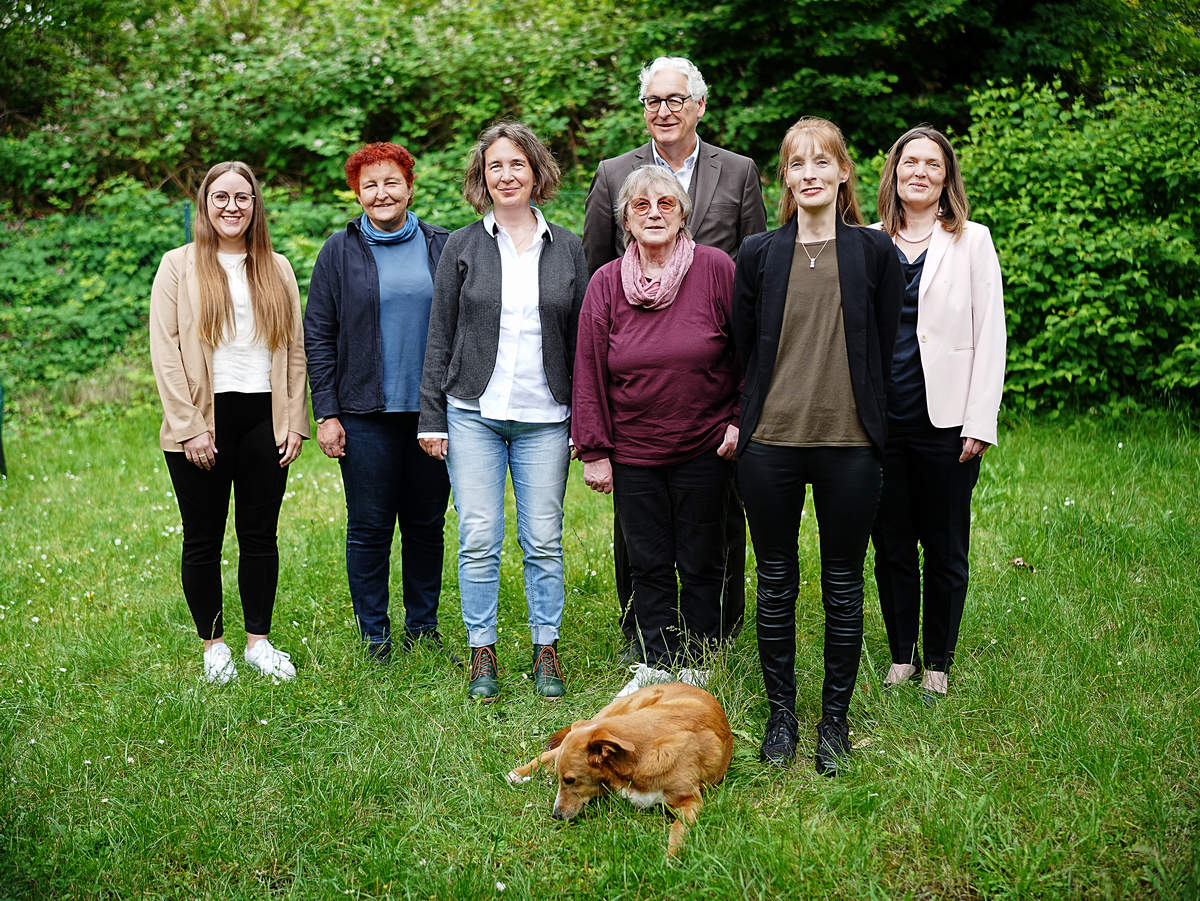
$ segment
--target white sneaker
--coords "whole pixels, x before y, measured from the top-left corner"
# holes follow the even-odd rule
[[[237,677],[237,673],[229,647],[223,642],[218,642],[210,646],[204,653],[204,674],[207,681],[214,684],[224,684]]]
[[[629,667],[630,672],[634,673],[634,677],[621,689],[615,697],[619,698],[627,696],[648,685],[666,683],[675,681],[674,677],[670,672],[650,667],[643,663],[637,663]]]
[[[707,683],[710,675],[710,670],[697,668],[683,668],[680,672],[679,681],[702,689],[706,688]]]
[[[244,656],[247,663],[264,675],[272,676],[281,680],[287,680],[292,678],[297,674],[288,654],[273,647],[267,639],[263,638],[246,650]]]

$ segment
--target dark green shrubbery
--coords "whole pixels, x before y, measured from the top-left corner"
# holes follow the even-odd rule
[[[0,347],[0,377],[15,395],[33,383],[49,383],[96,368],[123,345],[129,333],[143,324],[150,288],[160,255],[183,240],[183,205],[172,204],[165,195],[124,178],[107,183],[85,215],[74,216],[56,213],[37,219],[14,219],[8,211],[0,211],[5,227],[0,233]]]
[[[38,219],[20,219],[0,208],[0,277],[0,380],[18,397],[33,386],[53,384],[91,372],[126,345],[132,333],[145,330],[150,290],[162,253],[184,242],[184,204],[126,178],[110,180],[80,214],[54,213]],[[290,199],[284,190],[267,188],[265,192],[275,247],[292,261],[303,294],[323,238],[346,221],[354,210],[353,197],[330,196],[328,203]]]
[[[973,95],[970,137],[960,150],[974,217],[991,227],[1004,270],[1009,334],[1006,404],[1010,409],[1049,409],[1093,405],[1113,410],[1163,400],[1194,404],[1200,395],[1200,125],[1194,110],[1200,81],[1191,79],[1164,87],[1111,89],[1099,105],[1086,106],[1052,87],[995,86]]]

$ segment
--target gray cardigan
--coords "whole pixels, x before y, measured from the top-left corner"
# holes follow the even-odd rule
[[[482,219],[452,233],[443,250],[436,273],[422,380],[419,433],[445,433],[447,394],[468,400],[480,397],[488,385],[495,366],[500,329],[502,264],[496,237],[485,230]],[[543,365],[550,392],[557,403],[569,405],[579,311],[588,281],[588,270],[580,238],[565,229],[549,223],[539,259],[538,283]]]

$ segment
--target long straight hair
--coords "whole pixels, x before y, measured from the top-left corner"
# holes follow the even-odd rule
[[[864,223],[857,195],[855,167],[849,155],[844,137],[838,126],[826,119],[815,117],[803,117],[790,127],[781,142],[778,176],[783,189],[779,204],[779,220],[781,225],[787,223],[797,213],[797,204],[786,180],[787,162],[798,143],[806,137],[811,140],[816,148],[834,157],[839,167],[847,169],[850,176],[837,188],[836,209],[841,220],[849,225],[863,225]]]
[[[929,125],[921,124],[907,131],[892,145],[882,170],[877,199],[877,205],[881,223],[885,231],[894,237],[905,225],[904,212],[897,188],[897,171],[907,144],[916,139],[925,138],[934,142],[941,149],[945,164],[945,177],[938,203],[937,215],[939,224],[957,238],[969,217],[969,206],[959,164],[949,140],[943,133]]]
[[[199,325],[200,337],[212,347],[218,347],[233,330],[234,310],[227,277],[218,260],[218,236],[209,218],[209,187],[219,176],[231,171],[247,179],[253,195],[250,224],[244,235],[246,258],[246,272],[254,321],[254,336],[273,352],[288,345],[294,325],[294,311],[284,282],[276,263],[266,223],[265,211],[259,187],[252,170],[244,162],[226,161],[213,166],[204,177],[198,191],[195,235],[196,269],[199,285],[200,312]]]

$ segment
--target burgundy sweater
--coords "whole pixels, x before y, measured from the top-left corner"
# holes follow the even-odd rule
[[[734,263],[723,251],[697,244],[692,264],[671,307],[656,312],[628,304],[621,283],[620,258],[600,267],[589,282],[580,315],[573,381],[571,433],[582,460],[589,462],[609,457],[619,463],[640,466],[656,466],[681,462],[718,447],[728,424],[737,425],[740,388],[730,333],[730,316]]]

